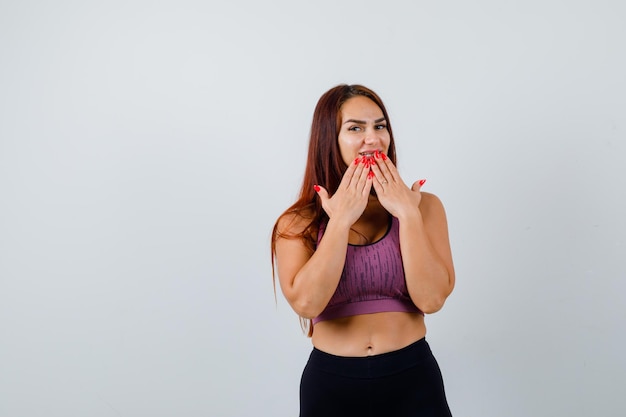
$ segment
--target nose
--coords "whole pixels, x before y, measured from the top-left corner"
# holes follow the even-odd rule
[[[380,140],[380,136],[379,131],[373,128],[371,128],[365,130],[364,141],[364,143],[369,145],[378,143]]]

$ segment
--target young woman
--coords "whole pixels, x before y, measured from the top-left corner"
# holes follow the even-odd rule
[[[425,339],[424,314],[439,311],[454,287],[455,278],[444,207],[435,195],[421,191],[424,179],[407,186],[398,173],[393,135],[387,111],[376,93],[361,85],[339,85],[326,92],[318,101],[313,117],[307,163],[299,199],[278,218],[272,234],[272,257],[283,294],[293,309],[305,322],[314,347],[302,376],[300,391],[300,417],[365,416],[450,416],[440,371]]]

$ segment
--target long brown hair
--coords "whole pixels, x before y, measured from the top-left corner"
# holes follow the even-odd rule
[[[387,155],[394,164],[396,164],[395,144],[388,114],[380,97],[373,91],[361,85],[353,85],[341,84],[329,90],[321,96],[314,111],[310,135],[307,159],[302,186],[297,201],[279,216],[273,228],[271,240],[271,252],[272,274],[275,289],[275,268],[276,242],[278,238],[301,239],[312,253],[315,249],[318,227],[321,222],[328,220],[328,216],[323,209],[321,203],[314,190],[314,185],[321,185],[332,195],[337,189],[347,167],[342,158],[337,140],[341,121],[340,111],[343,104],[352,97],[363,96],[369,98],[380,108],[387,123],[387,128],[390,138],[390,142]],[[301,233],[291,234],[278,230],[278,223],[285,215],[304,218],[308,223]],[[313,328],[311,320],[301,319],[301,323],[305,332],[308,328],[308,337],[312,335]]]

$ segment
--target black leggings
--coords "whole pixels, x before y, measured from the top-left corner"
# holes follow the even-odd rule
[[[314,348],[302,376],[300,391],[300,417],[451,417],[444,390],[443,381],[439,367],[425,339],[420,340],[400,350],[368,357],[343,357],[331,355]]]

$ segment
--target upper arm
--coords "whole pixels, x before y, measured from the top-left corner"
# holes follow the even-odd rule
[[[446,213],[443,205],[439,198],[435,195],[430,193],[422,192],[422,200],[420,204],[420,210],[423,216],[424,226],[430,242],[437,255],[440,257],[449,273],[450,281],[450,292],[454,286],[455,274],[450,245]]]
[[[302,238],[295,236],[303,232],[310,221],[295,214],[287,214],[278,221],[277,235],[275,243],[275,251],[276,269],[278,276],[281,289],[285,297],[290,304],[294,301],[295,295],[292,290],[296,275],[310,259],[313,253],[311,249]]]

